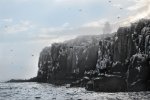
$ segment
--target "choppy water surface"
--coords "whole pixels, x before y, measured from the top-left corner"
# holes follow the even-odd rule
[[[0,83],[0,100],[117,100],[115,99],[120,100],[148,100],[150,97],[150,92],[141,92],[123,93],[124,92],[116,93],[107,93],[95,92],[87,91],[83,88],[67,88],[64,86],[55,86],[50,84],[44,83]]]

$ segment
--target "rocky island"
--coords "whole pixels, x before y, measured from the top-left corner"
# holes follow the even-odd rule
[[[71,84],[68,86],[75,86],[84,87],[88,90],[104,92],[113,92],[136,91],[150,91],[150,19],[143,19],[134,23],[127,27],[120,27],[116,33],[91,36],[80,36],[75,39],[63,42],[64,43],[53,43],[50,47],[46,47],[42,50],[40,54],[38,66],[39,68],[38,73],[36,77],[31,79],[30,81],[45,82],[57,85]]]
[[[120,27],[116,33],[104,35],[96,36],[84,36],[68,41],[63,42],[65,43],[55,43],[50,46],[52,47],[45,47],[40,54],[39,62],[38,66],[39,68],[37,78],[37,82],[48,82],[54,84],[68,84],[68,83],[72,86],[80,86],[84,87],[88,90],[101,91],[107,92],[128,91],[146,91],[150,90],[150,20],[146,19],[143,19],[135,23],[133,23],[127,27]]]

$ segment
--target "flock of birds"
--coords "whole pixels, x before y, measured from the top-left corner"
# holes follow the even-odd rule
[[[14,50],[12,49],[10,49],[10,52],[14,52]],[[34,57],[34,54],[31,54],[31,57]],[[11,64],[14,64],[14,62],[11,62]]]
[[[112,3],[112,1],[110,0],[107,2]],[[118,9],[123,10],[123,8],[121,7]],[[116,17],[119,19],[120,19],[120,16]]]
[[[82,9],[77,10],[80,12],[81,12],[84,10]],[[113,3],[111,2],[113,1],[109,0],[108,3]],[[121,7],[118,9],[123,10],[123,8]],[[5,24],[5,28],[8,28],[7,24],[6,26]],[[120,19],[120,16],[118,16],[117,19]]]
[[[121,10],[124,8],[120,7],[120,11]],[[107,1],[110,3],[112,3],[112,1]],[[120,16],[116,17],[119,19],[120,19]]]
[[[81,12],[84,10],[80,9],[77,11]],[[113,3],[111,2],[113,1],[109,0],[108,3]],[[118,9],[123,10],[123,8],[121,7]],[[118,16],[117,19],[120,19],[120,16]]]

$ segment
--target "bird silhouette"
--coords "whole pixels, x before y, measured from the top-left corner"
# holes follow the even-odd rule
[[[117,18],[120,19],[119,15]]]
[[[111,3],[111,1],[107,1],[110,3]]]
[[[6,25],[3,27],[8,28],[8,26]]]
[[[83,9],[79,9],[79,12],[83,11],[81,10]]]

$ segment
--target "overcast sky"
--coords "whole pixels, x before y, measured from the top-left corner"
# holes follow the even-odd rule
[[[38,68],[38,59],[40,51],[46,46],[48,46],[54,42],[60,42],[69,39],[74,38],[79,35],[90,35],[101,34],[104,26],[106,22],[109,22],[112,28],[112,32],[116,30],[118,26],[123,26],[130,25],[128,24],[142,18],[150,18],[150,0],[0,0],[0,80],[7,80],[13,78],[28,78],[36,76]]]

